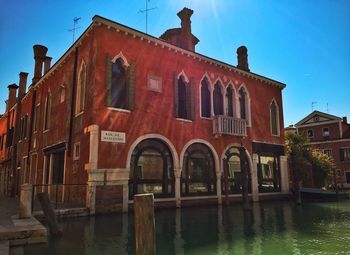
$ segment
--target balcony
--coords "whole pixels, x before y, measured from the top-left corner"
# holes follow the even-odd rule
[[[223,135],[246,136],[247,134],[247,130],[246,126],[247,126],[246,120],[237,118],[220,115],[218,115],[213,117],[213,133],[216,135]]]

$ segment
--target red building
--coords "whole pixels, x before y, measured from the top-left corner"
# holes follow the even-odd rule
[[[309,144],[314,148],[322,151],[333,158],[337,169],[337,181],[345,187],[350,188],[350,125],[347,121],[346,117],[341,118],[333,115],[317,111],[314,111],[300,121],[295,125],[296,129],[299,134],[305,134],[310,140]]]
[[[241,166],[246,165],[249,170],[251,200],[274,198],[289,194],[287,164],[284,147],[282,92],[284,84],[249,71],[247,49],[244,45],[237,49],[238,66],[233,66],[195,52],[195,45],[200,41],[191,33],[191,20],[192,10],[185,8],[177,14],[181,20],[181,28],[169,29],[159,39],[96,15],[91,24],[81,36],[51,68],[50,58],[46,56],[47,48],[40,45],[34,45],[35,68],[32,83],[26,92],[26,73],[20,73],[18,97],[16,97],[17,85],[10,85],[7,109],[0,119],[1,136],[4,143],[1,147],[1,166],[2,190],[6,193],[17,193],[19,183],[30,182],[37,185],[63,184],[60,193],[63,201],[67,196],[85,200],[85,193],[69,191],[68,184],[87,184],[86,204],[92,213],[109,210],[126,211],[132,205],[134,193],[154,192],[157,205],[176,206],[198,203],[221,203],[224,192],[223,177],[224,161],[228,169],[228,193],[232,200],[241,198]],[[245,148],[245,156],[238,153],[241,145]]]

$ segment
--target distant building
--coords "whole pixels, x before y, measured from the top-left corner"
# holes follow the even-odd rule
[[[60,184],[59,196],[64,200],[69,198],[86,199],[86,204],[92,213],[107,211],[127,211],[133,204],[133,196],[138,193],[153,192],[156,199],[156,206],[179,206],[203,203],[221,203],[224,195],[223,172],[224,166],[228,168],[229,194],[232,200],[241,198],[241,165],[249,167],[250,191],[252,200],[282,197],[289,194],[287,166],[284,145],[282,94],[285,84],[251,72],[248,65],[247,47],[242,46],[237,49],[238,66],[233,66],[195,52],[195,46],[199,40],[191,33],[191,20],[192,10],[185,8],[178,13],[181,20],[181,28],[167,30],[161,37],[157,38],[96,15],[91,24],[81,36],[51,68],[50,58],[46,56],[47,48],[40,45],[34,45],[35,68],[32,83],[26,92],[27,73],[20,73],[19,90],[17,84],[10,85],[6,111],[0,119],[0,146],[2,191],[6,193],[17,193],[20,184],[27,182],[43,186],[40,190],[47,190],[46,186]],[[87,193],[69,190],[68,184],[88,184]],[[238,152],[241,145],[247,150],[244,157]]]
[[[346,117],[343,118],[318,111],[314,111],[297,123],[295,125],[296,129],[299,134],[305,134],[308,138],[312,147],[320,150],[333,158],[337,171],[337,181],[350,189],[350,125],[347,121]]]

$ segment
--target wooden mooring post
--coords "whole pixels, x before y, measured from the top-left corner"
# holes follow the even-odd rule
[[[154,204],[154,198],[153,194],[141,194],[139,195],[134,195],[135,225],[136,255],[156,255],[156,249],[155,245],[156,241],[155,234],[155,227]]]
[[[51,236],[61,236],[62,234],[62,232],[59,227],[57,221],[55,213],[53,209],[49,198],[48,193],[39,193],[38,192],[37,197],[40,203],[45,216],[46,221],[48,225]]]

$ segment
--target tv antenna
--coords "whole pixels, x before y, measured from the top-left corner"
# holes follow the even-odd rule
[[[329,112],[329,106],[327,102],[326,104],[326,110],[328,114]]]
[[[314,101],[312,103],[311,101],[312,111],[314,111],[314,105],[316,105],[318,103]]]
[[[71,29],[67,29],[67,31],[72,32],[73,42],[74,43],[75,38],[75,34],[76,30],[77,30],[82,27],[77,27],[78,21],[82,18],[80,17],[74,17],[73,22],[73,28]]]
[[[145,0],[145,9],[137,11],[139,12],[137,13],[145,13],[146,21],[146,35],[148,32],[148,12],[152,10],[155,10],[157,7],[148,8],[148,2],[150,2],[150,0]]]

